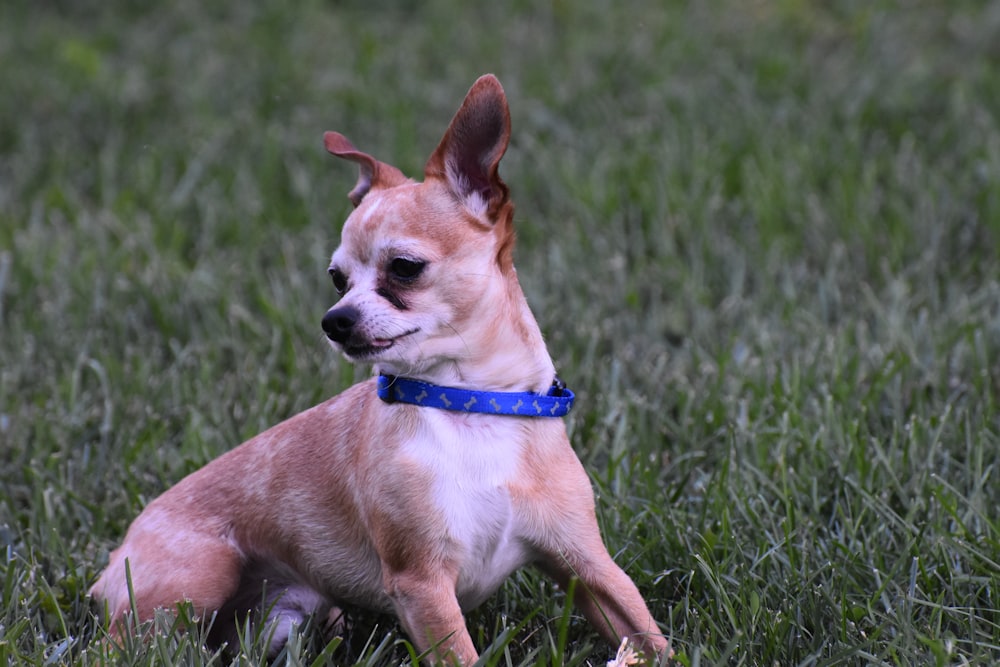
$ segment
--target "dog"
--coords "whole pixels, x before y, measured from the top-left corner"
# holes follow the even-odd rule
[[[328,270],[340,300],[321,319],[330,344],[352,362],[372,363],[376,376],[267,430],[191,474],[150,503],[134,521],[90,593],[106,609],[112,639],[125,632],[133,613],[143,620],[185,601],[225,640],[235,639],[235,627],[256,605],[257,621],[271,623],[271,656],[281,649],[292,630],[313,615],[335,617],[341,604],[394,614],[426,662],[469,665],[478,659],[462,614],[486,600],[516,568],[534,564],[569,592],[596,630],[615,647],[626,637],[650,659],[669,653],[669,646],[633,582],[611,559],[599,533],[590,481],[569,442],[561,415],[572,405],[573,393],[560,382],[513,268],[513,203],[497,168],[510,139],[510,116],[504,90],[493,75],[476,80],[427,163],[422,183],[356,149],[342,134],[326,132],[323,140],[329,153],[357,164],[360,176],[349,197],[354,206]]]

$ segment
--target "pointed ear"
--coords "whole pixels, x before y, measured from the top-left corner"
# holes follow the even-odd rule
[[[333,131],[324,133],[324,144],[327,151],[336,156],[359,164],[359,178],[354,188],[348,196],[355,208],[359,205],[367,193],[372,189],[387,188],[402,184],[408,181],[407,177],[396,168],[391,165],[380,162],[368,154],[358,151],[348,139],[339,133]]]
[[[440,143],[425,165],[425,178],[438,178],[446,180],[453,193],[473,211],[494,218],[509,198],[508,188],[498,175],[498,165],[507,148],[510,136],[510,117],[506,97],[498,80],[492,75],[484,75],[475,82],[452,121]]]

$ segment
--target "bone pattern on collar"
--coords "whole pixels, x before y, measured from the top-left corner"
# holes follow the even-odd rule
[[[414,379],[382,374],[378,378],[377,388],[378,396],[387,403],[403,403],[461,412],[532,417],[562,417],[572,409],[575,395],[557,379],[545,395],[531,392],[497,392],[472,390],[435,385]]]

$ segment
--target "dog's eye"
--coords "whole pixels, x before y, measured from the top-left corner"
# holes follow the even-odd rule
[[[334,268],[330,268],[328,272],[331,277],[335,289],[339,295],[343,295],[347,290],[348,283],[347,278],[339,269]]]
[[[391,275],[398,280],[406,282],[414,280],[422,271],[427,266],[425,262],[398,257],[391,261],[389,268]]]

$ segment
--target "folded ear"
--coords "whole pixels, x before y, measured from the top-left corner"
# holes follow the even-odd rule
[[[408,181],[407,177],[394,166],[380,162],[368,154],[358,151],[348,139],[339,133],[331,131],[324,133],[324,144],[328,152],[338,157],[357,163],[359,167],[359,178],[354,188],[348,196],[355,208],[359,205],[367,193],[372,189],[388,188],[403,184]]]
[[[471,210],[478,214],[486,213],[490,218],[494,218],[509,196],[508,188],[498,175],[498,165],[507,148],[510,136],[510,117],[506,98],[502,87],[494,75],[484,75],[475,82],[450,124],[440,143],[425,165],[425,178],[444,178],[456,196]]]

